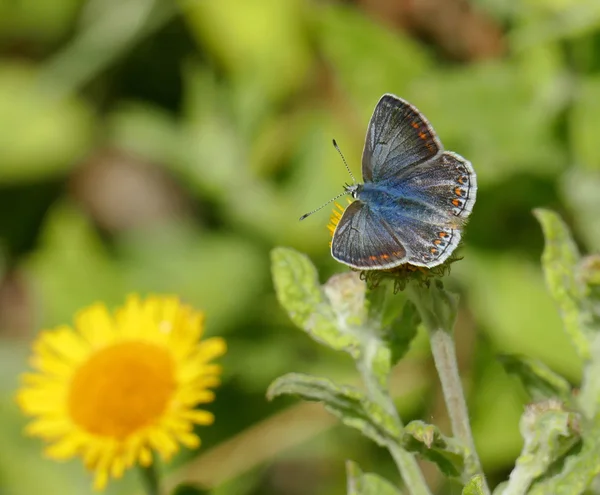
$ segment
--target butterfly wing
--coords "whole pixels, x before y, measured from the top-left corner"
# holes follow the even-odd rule
[[[411,104],[391,94],[384,94],[376,106],[367,130],[362,160],[362,173],[364,182],[377,182],[396,175],[404,169],[427,161],[440,154],[443,148],[432,127],[423,115]]]
[[[359,270],[388,269],[406,263],[430,268],[441,264],[450,256],[461,240],[463,226],[474,205],[477,190],[476,175],[470,163],[459,155],[451,152],[445,152],[434,159],[414,167],[400,179],[393,178],[375,186],[366,201],[357,200],[346,209],[335,230],[332,242],[332,256],[337,260]],[[391,196],[394,200],[389,202]]]
[[[357,200],[350,204],[344,212],[335,230],[331,245],[332,256],[339,261],[354,268],[365,270],[374,269],[379,269],[396,266],[406,261],[406,249],[391,227],[385,222],[383,218],[379,215],[366,204]]]
[[[431,267],[441,264],[450,256],[460,241],[463,227],[474,206],[477,190],[476,174],[470,162],[454,152],[445,152],[431,160],[417,165],[404,172],[400,178],[394,178],[384,182],[380,187],[395,194],[397,198],[395,208],[382,209],[381,214],[386,222],[391,226],[396,237],[401,240],[407,251],[407,261],[413,265]],[[378,209],[376,200],[373,208]]]

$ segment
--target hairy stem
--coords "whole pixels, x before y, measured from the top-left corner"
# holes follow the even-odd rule
[[[462,385],[458,369],[453,333],[458,298],[437,285],[430,288],[410,284],[408,288],[408,296],[416,307],[429,334],[433,358],[440,380],[447,410],[451,421],[453,436],[467,448],[469,454],[466,464],[466,469],[469,476],[481,474],[483,482],[483,493],[487,495],[491,493],[486,481],[475,446],[470,425],[469,417]]]
[[[446,404],[452,427],[453,435],[467,446],[473,453],[478,469],[481,470],[480,464],[475,451],[474,443],[471,431],[469,417],[457,365],[454,342],[452,336],[446,331],[442,329],[434,329],[429,332],[432,352],[436,368],[439,375]]]
[[[411,495],[432,495],[426,483],[421,470],[413,454],[402,448],[399,444],[399,439],[393,438],[388,438],[386,445],[396,465],[404,483]],[[362,377],[371,400],[379,405],[395,419],[399,427],[403,428],[403,423],[400,417],[387,388],[382,387],[382,385],[372,372],[370,367],[358,362],[357,366]]]
[[[423,477],[422,472],[416,461],[415,457],[412,454],[400,447],[396,441],[389,441],[387,447],[398,468],[404,482],[408,490],[411,495],[432,495]]]

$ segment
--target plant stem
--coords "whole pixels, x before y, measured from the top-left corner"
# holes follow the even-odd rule
[[[397,466],[403,480],[411,495],[432,495],[423,477],[422,472],[416,461],[415,457],[412,454],[400,447],[396,441],[390,440],[387,444],[388,449]]]
[[[468,452],[468,458],[466,464],[467,475],[472,476],[479,473],[482,477],[483,493],[487,495],[491,493],[486,481],[485,476],[475,446],[470,425],[469,416],[459,373],[453,336],[453,330],[458,302],[458,298],[447,292],[439,286],[424,288],[413,283],[408,286],[408,296],[415,305],[429,334],[433,358],[440,380],[447,410],[451,421],[453,436],[464,445]]]
[[[451,334],[442,329],[434,329],[429,331],[432,352],[436,368],[439,375],[446,404],[452,427],[453,435],[471,450],[478,470],[481,471],[480,463],[474,445],[466,403],[458,370],[454,342]]]
[[[397,438],[388,438],[386,445],[397,467],[403,481],[411,495],[432,495],[423,477],[422,472],[413,454],[407,451],[400,446]],[[373,374],[370,367],[358,361],[357,365],[358,369],[361,374],[370,398],[374,402],[378,404],[397,421],[399,428],[403,428],[403,423],[400,417],[387,388],[384,388],[377,378]]]
[[[139,468],[141,475],[143,484],[147,495],[160,495],[160,485],[159,478],[156,467],[153,461],[149,466],[145,467],[141,466]]]

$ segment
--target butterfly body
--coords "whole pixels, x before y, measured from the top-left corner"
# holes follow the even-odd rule
[[[332,257],[354,268],[364,270],[392,268],[407,263],[417,266],[433,267],[445,262],[461,240],[462,228],[474,205],[477,188],[475,171],[469,162],[456,153],[444,151],[441,142],[424,116],[411,104],[393,95],[386,94],[378,102],[368,127],[362,162],[363,184],[346,185],[346,190],[355,200],[344,212],[334,232],[332,242]]]

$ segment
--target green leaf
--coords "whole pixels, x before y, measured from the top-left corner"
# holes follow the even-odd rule
[[[567,452],[578,441],[579,437],[577,430],[579,421],[576,414],[565,410],[563,404],[554,398],[546,401],[529,405],[521,418],[520,427],[521,433],[524,439],[524,445],[515,467],[510,476],[509,481],[504,493],[509,494],[523,493],[538,478],[543,475],[553,463]],[[541,493],[557,493],[553,491]]]
[[[2,161],[0,168],[0,184],[10,184],[41,180],[51,177],[66,175],[88,151],[91,145],[93,125],[92,113],[85,102],[74,97],[55,98],[49,88],[42,85],[37,80],[39,74],[29,67],[22,65],[10,65],[5,63],[0,66],[0,125],[3,130],[0,139],[0,154]]]
[[[388,481],[373,473],[363,473],[357,464],[352,461],[346,461],[347,483],[347,495],[400,495],[401,492]]]
[[[305,4],[298,0],[283,2],[276,0],[265,0],[240,3],[236,0],[224,0],[217,2],[186,2],[182,4],[183,14],[191,28],[191,32],[197,39],[204,49],[208,49],[212,56],[242,85],[249,86],[254,85],[270,96],[278,98],[289,94],[298,88],[304,80],[311,63],[311,52],[300,19],[304,18]]]
[[[476,475],[471,478],[463,488],[462,495],[484,495],[483,486],[483,479],[482,475]]]
[[[368,400],[364,394],[354,387],[336,385],[327,379],[296,373],[290,373],[276,379],[270,386],[267,392],[267,396],[269,400],[281,395],[288,394],[295,395],[310,401],[322,402],[327,410],[342,420],[344,424],[358,430],[381,446],[385,446],[388,437],[398,437],[401,431],[397,421],[379,406]]]
[[[339,328],[340,323],[334,310],[325,295],[324,291],[319,284],[317,271],[307,256],[287,248],[276,248],[271,253],[273,279],[278,299],[281,305],[287,312],[293,322],[308,333],[313,339],[335,350],[345,350],[356,358],[359,353],[360,341],[356,331],[352,325]],[[351,314],[345,316],[352,321],[355,308],[351,308],[349,304],[345,303],[342,297],[336,297],[332,288],[328,293],[338,304],[338,314],[348,310]],[[348,293],[349,297],[361,305],[361,296]]]
[[[542,227],[546,241],[542,258],[542,262],[547,286],[559,308],[565,330],[570,337],[578,353],[585,359],[589,359],[590,353],[587,331],[584,323],[586,316],[582,314],[581,301],[584,296],[584,291],[576,276],[577,267],[580,257],[578,250],[567,227],[557,214],[548,210],[539,209],[534,212]]]
[[[589,318],[588,323],[595,333],[595,335],[600,335],[600,255],[596,254],[583,257],[578,267],[578,274],[584,286],[586,301],[586,307],[589,312]]]
[[[585,365],[584,370],[584,375],[582,381],[580,392],[577,399],[580,409],[586,418],[591,419],[597,416],[600,411],[600,338],[598,338],[592,344],[592,360]]]
[[[526,76],[528,70],[515,59],[479,64],[472,64],[459,68],[439,67],[420,78],[403,96],[415,102],[433,124],[445,144],[451,149],[457,148],[476,165],[478,178],[483,183],[492,184],[511,179],[511,175],[524,173],[551,178],[564,170],[564,151],[553,136],[551,115],[555,109],[546,103],[540,94],[540,84],[532,84]],[[552,103],[557,104],[555,96]],[[460,113],[461,119],[455,118]]]
[[[594,131],[600,124],[600,78],[596,76],[589,76],[587,77],[582,77],[578,89],[578,97],[574,99],[569,114],[569,124],[570,138],[575,156],[576,162],[583,164],[588,167],[597,167],[600,162],[600,150],[597,145],[597,135]]]
[[[412,283],[408,285],[407,290],[408,297],[416,307],[421,318],[428,331],[443,329],[450,331],[453,329],[458,309],[459,296],[443,289],[441,281],[437,280],[428,287],[420,284]]]
[[[600,197],[597,193],[600,188],[600,176],[598,170],[580,167],[573,167],[560,178],[559,185],[563,202],[569,208],[578,236],[586,247],[592,251],[600,251],[600,216],[596,214],[600,209]],[[600,167],[600,161],[595,164]],[[577,191],[576,195],[572,191]]]
[[[399,96],[407,93],[412,82],[421,75],[426,76],[426,70],[431,63],[431,58],[423,46],[410,37],[387,29],[358,10],[339,4],[331,4],[318,10],[315,34],[320,51],[334,71],[336,79],[352,102],[357,102],[364,111],[364,119],[368,120],[378,96],[392,88]],[[361,74],[369,74],[369,77],[361,77]]]
[[[17,2],[0,2],[0,31],[4,40],[21,40],[29,44],[40,46],[49,46],[62,40],[64,42],[67,38],[79,16],[85,17],[81,10],[82,4],[80,0],[59,0],[46,4],[41,4],[35,0],[21,0]]]
[[[516,375],[520,379],[532,400],[536,402],[557,397],[567,403],[571,402],[571,386],[565,378],[553,371],[543,363],[541,361],[520,356],[506,354],[499,356],[500,362],[508,373]]]
[[[332,276],[322,288],[319,284],[317,271],[307,256],[286,248],[277,248],[272,251],[272,269],[275,287],[279,302],[287,311],[293,322],[308,333],[313,339],[335,350],[342,350],[349,353],[355,361],[364,378],[376,382],[367,386],[370,392],[377,394],[387,390],[387,382],[391,365],[391,352],[382,339],[381,334],[381,301],[367,301],[367,288],[365,283],[357,272],[348,272]],[[369,314],[370,305],[374,310]],[[370,385],[377,386],[373,390]]]
[[[582,433],[583,444],[581,450],[577,453],[566,458],[561,471],[557,474],[551,477],[533,485],[527,495],[576,495],[584,493],[586,489],[590,486],[596,476],[600,475],[600,416],[597,416],[591,424]]]
[[[401,293],[395,295],[392,291],[392,287],[384,283],[379,286],[366,292],[369,303],[369,320],[371,324],[381,329],[381,338],[391,352],[391,365],[395,365],[408,351],[413,340],[416,337],[420,318],[415,306]]]
[[[464,470],[466,453],[463,447],[458,444],[455,440],[445,437],[435,425],[431,425],[418,420],[409,423],[404,429],[402,439],[402,445],[407,451],[418,454],[425,459],[436,464],[442,473],[449,477],[456,478],[460,478]]]

